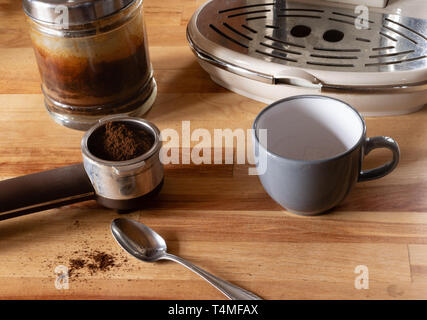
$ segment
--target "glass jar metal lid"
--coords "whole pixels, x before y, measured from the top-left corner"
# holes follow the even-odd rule
[[[46,23],[56,23],[59,16],[62,14],[67,13],[68,25],[79,25],[97,21],[113,14],[123,9],[135,1],[136,0],[76,0],[72,1],[68,0],[23,0],[23,8],[26,14],[33,19]]]

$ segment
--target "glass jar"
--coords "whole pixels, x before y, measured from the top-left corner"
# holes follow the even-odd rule
[[[24,10],[28,17],[31,37],[42,81],[42,90],[45,97],[45,106],[55,121],[70,128],[86,130],[105,115],[124,114],[131,116],[140,116],[149,110],[155,99],[157,90],[149,57],[143,14],[143,0],[76,0],[72,2],[65,0],[24,0]]]

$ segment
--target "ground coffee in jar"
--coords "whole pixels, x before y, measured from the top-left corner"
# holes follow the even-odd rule
[[[140,116],[150,108],[156,96],[156,86],[153,76],[147,46],[142,7],[142,0],[79,0],[71,2],[64,0],[24,0],[24,9],[29,18],[31,37],[42,81],[42,88],[45,98],[45,103],[49,112],[57,122],[72,128],[86,130],[98,120],[106,115],[121,114]]]

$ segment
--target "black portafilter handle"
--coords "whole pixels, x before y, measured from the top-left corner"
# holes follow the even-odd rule
[[[65,205],[95,199],[96,195],[82,163],[45,171],[0,181],[0,221],[8,219]]]
[[[104,207],[115,210],[119,213],[126,213],[146,206],[160,191],[163,185],[163,178],[154,189],[144,195],[129,199],[123,200],[119,200],[109,199],[101,196],[96,193],[86,172],[83,163],[68,166],[0,181],[0,221],[66,205],[91,200],[95,200]]]

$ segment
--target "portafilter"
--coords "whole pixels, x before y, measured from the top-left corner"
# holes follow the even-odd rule
[[[164,173],[163,166],[160,161],[159,155],[161,144],[159,129],[152,123],[143,119],[119,115],[104,118],[86,132],[82,139],[81,148],[83,159],[83,163],[72,165],[51,170],[27,175],[6,180],[0,182],[0,220],[3,220],[31,213],[88,200],[95,200],[104,207],[120,211],[131,210],[140,208],[160,191],[163,183]],[[108,124],[110,122],[121,123],[142,130],[151,135],[154,141],[150,149],[143,154],[132,159],[123,161],[111,161],[102,159],[94,155],[89,142],[96,132]]]

